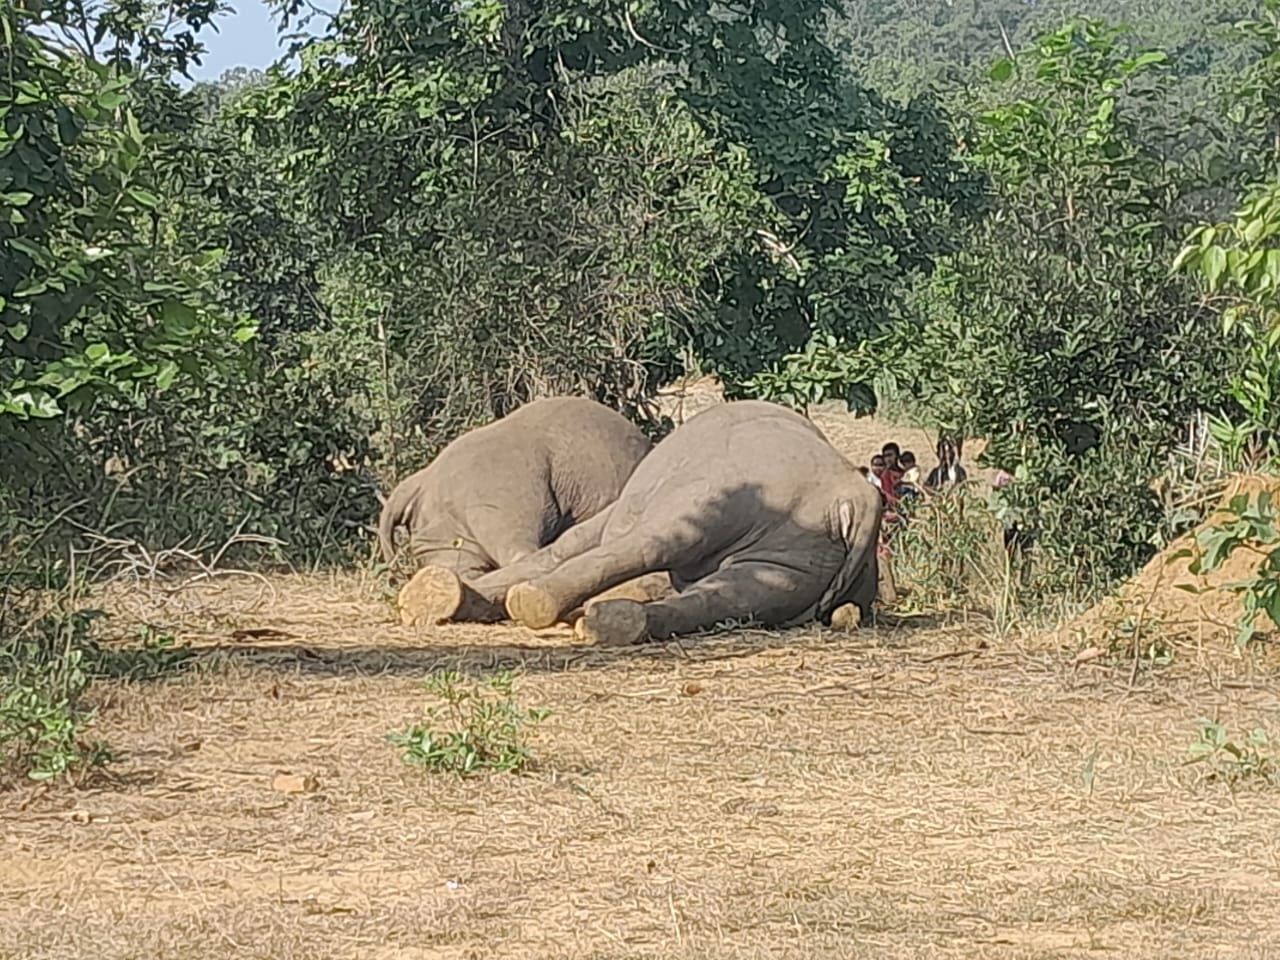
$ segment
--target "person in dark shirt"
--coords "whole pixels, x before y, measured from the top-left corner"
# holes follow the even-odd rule
[[[967,473],[960,462],[962,446],[960,440],[943,434],[938,440],[936,451],[939,463],[930,473],[926,479],[925,486],[933,491],[940,491],[946,487],[963,483],[967,478]]]

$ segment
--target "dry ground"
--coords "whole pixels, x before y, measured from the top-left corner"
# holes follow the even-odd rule
[[[1225,646],[1179,646],[1173,665],[1155,674],[1071,662],[1072,650],[995,636],[989,624],[890,620],[854,634],[748,632],[620,652],[576,646],[567,632],[456,626],[421,630],[399,626],[380,585],[351,576],[258,579],[232,576],[170,592],[157,584],[118,588],[103,597],[125,634],[132,622],[161,623],[204,650],[195,671],[163,682],[101,685],[99,733],[125,753],[110,785],[0,794],[0,957],[43,958],[601,958],[1257,958],[1280,956],[1280,788],[1202,782],[1200,767],[1183,767],[1198,715],[1216,716],[1237,736],[1260,724],[1280,736],[1275,664],[1237,658]],[[481,675],[503,665],[517,668],[519,701],[554,710],[531,744],[540,764],[531,774],[460,781],[407,767],[383,737],[423,716],[422,678],[441,666]],[[859,460],[887,438],[929,449],[909,432],[846,419],[828,431]],[[315,791],[289,795],[272,789],[279,771],[318,779]]]
[[[1275,789],[1202,783],[1183,762],[1199,714],[1217,715],[1236,733],[1280,717],[1275,686],[1226,655],[1185,650],[1169,671],[1127,689],[1127,669],[1072,668],[1068,656],[995,638],[981,625],[897,623],[842,636],[821,630],[740,634],[616,653],[575,646],[566,632],[453,626],[418,631],[393,624],[385,599],[357,578],[225,580],[167,595],[154,587],[122,591],[107,600],[126,615],[180,624],[181,635],[209,649],[194,674],[158,683],[105,687],[100,732],[125,751],[116,785],[7,795],[0,825],[0,957],[210,957],[718,957],[1272,957],[1280,954],[1280,807]],[[441,665],[481,674],[504,664],[520,669],[519,700],[555,710],[532,742],[541,766],[530,775],[463,782],[407,768],[381,736],[422,716],[422,678]],[[271,789],[277,771],[318,777],[318,791],[291,795]]]

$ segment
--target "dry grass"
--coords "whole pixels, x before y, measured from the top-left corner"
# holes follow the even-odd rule
[[[1132,691],[1118,673],[988,644],[979,630],[900,621],[846,636],[821,630],[741,634],[618,652],[575,646],[568,632],[457,626],[420,630],[395,624],[379,585],[353,577],[206,580],[176,594],[118,587],[104,603],[150,621],[171,623],[206,650],[194,674],[157,685],[105,686],[101,732],[127,752],[112,787],[8,796],[0,836],[0,957],[602,957],[1040,957],[1271,957],[1280,949],[1280,908],[1276,907],[1280,814],[1273,791],[1201,785],[1181,762],[1203,712],[1241,730],[1278,716],[1274,686],[1240,682],[1231,660],[1206,655]],[[421,716],[421,679],[440,666],[481,673],[506,664],[520,669],[519,699],[555,710],[533,743],[542,765],[532,775],[459,782],[408,769],[381,736]],[[276,771],[318,776],[318,792],[288,796],[270,789]]]
[[[1205,784],[1183,763],[1199,715],[1215,716],[1237,733],[1262,724],[1280,735],[1274,666],[1219,645],[1185,646],[1161,674],[1081,664],[1039,642],[998,641],[983,621],[892,620],[851,635],[827,631],[747,632],[616,652],[578,645],[566,629],[533,632],[510,626],[400,627],[383,584],[355,575],[256,578],[214,577],[174,590],[155,583],[114,584],[100,600],[119,615],[119,641],[133,641],[139,621],[173,630],[202,649],[198,668],[180,679],[144,685],[102,684],[100,732],[125,753],[110,786],[0,795],[0,957],[45,958],[601,958],[874,958],[1275,957],[1280,950],[1280,809],[1273,789]],[[456,781],[406,767],[382,737],[421,718],[423,677],[446,666],[475,675],[514,666],[520,703],[554,710],[532,743],[541,765],[528,776]],[[861,461],[886,438],[928,450],[913,434],[819,411],[815,416],[835,442]],[[277,771],[318,777],[317,792],[285,795],[271,788]]]
[[[1216,647],[1227,646],[1236,635],[1243,608],[1241,595],[1227,587],[1253,577],[1262,558],[1254,549],[1239,549],[1212,573],[1191,574],[1191,561],[1203,555],[1196,538],[1203,529],[1219,524],[1228,516],[1222,511],[1238,493],[1253,497],[1268,490],[1273,498],[1280,494],[1280,478],[1264,474],[1240,474],[1229,477],[1219,498],[1218,508],[1198,527],[1174,541],[1112,595],[1044,638],[1077,650],[1088,645],[1102,648],[1132,636],[1157,637]],[[1259,618],[1258,631],[1265,632],[1270,627],[1265,613]]]

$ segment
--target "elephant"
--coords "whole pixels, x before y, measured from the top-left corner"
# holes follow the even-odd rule
[[[385,561],[394,560],[394,532],[402,524],[409,529],[409,548],[417,564],[446,568],[468,579],[511,564],[555,541],[566,530],[596,515],[615,500],[633,470],[654,446],[639,428],[613,409],[588,398],[564,396],[538,399],[521,406],[503,418],[467,432],[449,443],[430,464],[401,481],[388,496],[379,517],[378,538]]]
[[[884,510],[878,493],[810,420],[795,411],[766,401],[742,400],[712,406],[676,428],[637,466],[613,504],[546,547],[510,565],[469,582],[446,569],[420,570],[432,620],[465,619],[470,611],[488,608],[490,620],[504,609],[511,619],[538,630],[582,607],[579,635],[603,645],[621,645],[694,633],[726,620],[754,619],[770,626],[793,626],[816,620],[829,624],[836,609],[855,604],[859,617],[868,617],[879,588],[878,540]],[[639,576],[668,570],[674,594],[647,602],[622,598],[600,599],[600,594]]]

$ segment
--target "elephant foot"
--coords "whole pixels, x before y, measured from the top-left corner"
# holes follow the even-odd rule
[[[577,622],[586,611],[596,604],[617,599],[630,600],[642,603],[667,599],[674,596],[675,592],[669,575],[664,571],[640,576],[611,588],[587,600],[581,607],[566,614],[563,619],[567,622]]]
[[[853,603],[847,603],[838,607],[832,612],[830,624],[833,630],[844,631],[850,631],[858,629],[861,623],[862,613],[859,607]]]
[[[639,643],[648,638],[648,618],[645,607],[642,603],[626,599],[612,599],[592,603],[576,626],[575,631],[576,635],[599,646],[625,646]]]
[[[403,625],[416,625],[437,624],[449,621],[494,622],[504,619],[504,611],[498,606],[488,601],[468,585],[453,571],[442,567],[428,566],[419,570],[399,592],[399,605],[401,621]]]
[[[543,629],[556,623],[560,617],[560,607],[549,593],[527,581],[512,586],[507,592],[505,600],[506,611],[512,619],[531,629]]]

